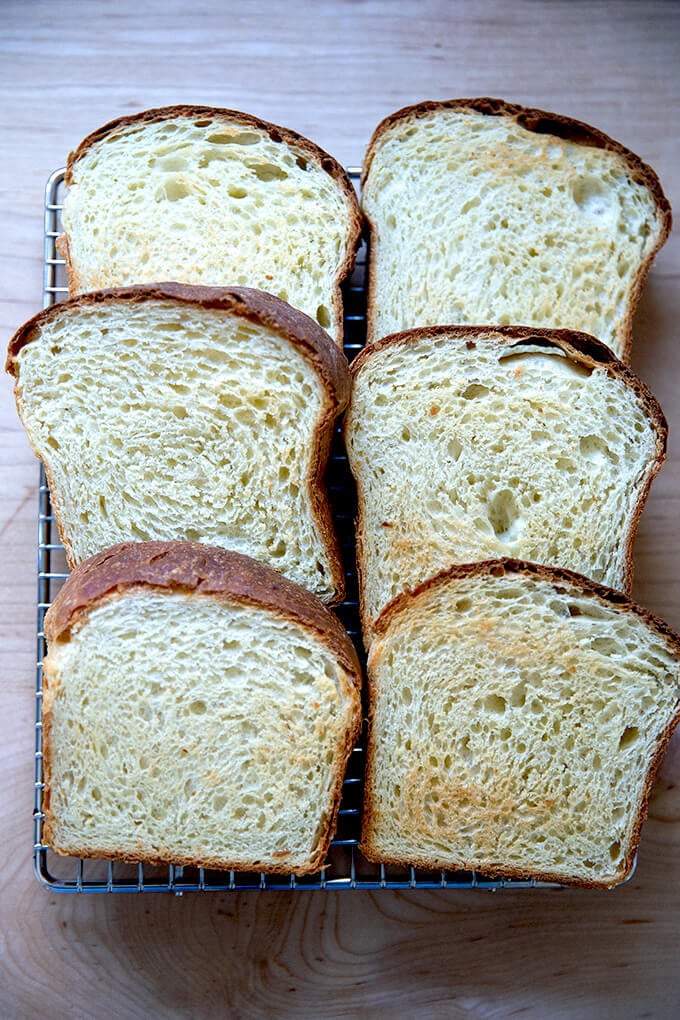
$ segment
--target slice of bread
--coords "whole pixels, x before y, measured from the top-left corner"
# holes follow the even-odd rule
[[[161,284],[100,291],[52,306],[29,321],[11,340],[7,368],[14,375],[17,406],[34,449],[45,465],[60,534],[71,565],[116,542],[131,539],[194,540],[234,549],[271,565],[327,602],[343,600],[344,576],[323,478],[335,421],[350,395],[346,357],[315,322],[269,294],[244,288],[220,289]]]
[[[352,364],[353,390],[344,426],[347,450],[358,491],[357,547],[363,628],[368,638],[380,609],[403,590],[413,587],[451,564],[509,556],[567,567],[615,588],[629,590],[632,580],[632,545],[648,490],[665,457],[667,428],[661,409],[644,384],[602,344],[583,334],[516,327],[462,327],[427,327],[386,338],[363,350]]]
[[[654,775],[680,714],[680,638],[658,619],[617,593],[570,572],[509,560],[454,567],[392,603],[381,616],[369,655],[369,742],[361,851],[371,860],[429,868],[476,870],[489,876],[607,887],[622,882],[631,871]]]
[[[344,169],[317,145],[293,132],[240,112],[199,106],[177,106],[150,110],[115,120],[86,137],[68,159],[62,237],[57,246],[66,259],[71,294],[108,287],[163,280],[214,286],[244,285],[275,294],[317,320],[341,346],[343,335],[341,282],[351,271],[360,234],[361,219],[355,192]]]
[[[226,869],[310,874],[322,868],[335,825],[346,764],[360,730],[360,669],[353,645],[334,615],[307,592],[248,557],[195,543],[126,543],[102,552],[73,570],[44,619],[49,651],[44,663],[44,842],[60,854]]]
[[[568,118],[487,98],[422,103],[399,111],[381,122],[371,140],[364,164],[362,202],[370,227],[369,340],[416,326],[453,323],[489,323],[571,328],[597,336],[625,360],[629,360],[633,316],[651,262],[671,230],[671,210],[655,172],[634,154],[593,127]]]

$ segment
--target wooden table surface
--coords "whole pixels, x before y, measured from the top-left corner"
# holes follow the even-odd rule
[[[329,1016],[603,1018],[680,1016],[678,913],[680,906],[680,741],[674,740],[657,781],[632,882],[612,892],[542,891],[448,891],[75,896],[59,895],[40,887],[32,875],[35,576],[38,469],[15,414],[9,381],[3,378],[0,395],[0,531],[2,538],[0,709],[0,1014],[1,1018],[325,1017]],[[309,135],[346,164],[359,164],[373,126],[386,114],[418,99],[489,94],[563,113],[592,123],[636,151],[658,171],[672,204],[680,208],[679,76],[680,5],[672,2],[484,2],[233,2],[4,0],[0,5],[0,194],[3,241],[0,251],[0,337],[4,347],[13,330],[40,307],[42,287],[42,201],[45,180],[86,133],[113,117],[152,106],[187,101],[246,110]],[[668,415],[671,432],[668,462],[652,489],[637,542],[635,596],[680,630],[680,364],[680,242],[675,235],[658,256],[635,323],[634,367],[651,386]]]

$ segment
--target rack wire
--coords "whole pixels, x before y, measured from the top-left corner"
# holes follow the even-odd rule
[[[489,879],[474,872],[435,872],[373,864],[365,860],[358,849],[362,801],[365,733],[351,755],[344,784],[336,834],[332,842],[325,868],[316,875],[301,877],[171,866],[164,867],[59,856],[43,843],[43,832],[42,661],[46,652],[43,624],[45,613],[69,572],[53,515],[48,484],[41,467],[39,493],[36,704],[35,733],[34,868],[38,881],[55,891],[69,893],[172,892],[178,895],[188,892],[283,889],[333,890],[354,889],[472,889],[529,888],[546,883]],[[346,571],[348,598],[336,611],[356,645],[364,665],[360,633],[354,557],[355,492],[340,437],[336,434],[330,458],[327,480]],[[44,307],[55,303],[68,295],[64,262],[59,256],[55,245],[61,230],[61,215],[65,170],[54,171],[46,185],[44,232]],[[359,248],[355,271],[344,289],[345,325],[345,351],[350,361],[364,344],[366,297],[366,247]],[[360,175],[357,167],[348,169],[355,185]]]

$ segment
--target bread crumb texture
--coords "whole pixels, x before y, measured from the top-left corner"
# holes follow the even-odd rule
[[[527,130],[509,116],[490,116],[469,108],[440,109],[397,120],[378,139],[363,191],[362,205],[374,229],[371,254],[375,278],[373,339],[419,325],[481,323],[556,326],[581,330],[602,339],[620,356],[626,352],[632,293],[642,263],[657,245],[665,227],[651,189],[635,180],[623,156],[614,152]]]
[[[51,844],[62,853],[148,860],[186,860],[244,869],[308,870],[325,841],[333,815],[338,776],[344,769],[348,739],[353,727],[356,696],[350,679],[325,646],[308,631],[263,609],[221,603],[208,597],[137,591],[102,603],[71,631],[70,639],[52,644],[45,665],[50,774],[47,830]]]
[[[223,286],[244,285],[271,292],[312,317],[342,343],[342,324],[337,287],[355,231],[356,212],[339,183],[321,166],[321,158],[303,143],[272,139],[266,129],[203,113],[121,125],[82,153],[71,169],[72,181],[64,200],[63,229],[68,240],[74,293],[125,284],[174,280],[182,283]]]
[[[663,440],[642,399],[628,382],[601,366],[583,364],[547,342],[504,341],[482,333],[473,340],[444,332],[433,336],[413,334],[406,342],[390,344],[369,356],[357,370],[345,430],[349,460],[359,486],[364,625],[369,628],[382,608],[395,596],[452,564],[509,556],[570,568],[619,589],[628,581],[627,555],[638,506],[663,457]]]
[[[192,540],[236,550],[266,563],[327,601],[335,592],[328,543],[312,513],[310,489],[316,468],[314,434],[320,420],[329,414],[328,397],[317,372],[294,345],[270,329],[233,315],[162,301],[108,303],[104,308],[83,305],[42,325],[40,335],[18,351],[17,405],[36,453],[47,466],[54,503],[71,563],[78,563],[95,552],[123,540],[167,539]]]
[[[363,836],[368,852],[388,860],[431,862],[438,867],[474,868],[491,873],[546,875],[565,881],[610,885],[620,881],[630,867],[650,766],[671,721],[677,717],[680,677],[677,651],[638,616],[586,594],[577,587],[517,576],[454,579],[423,592],[392,621],[384,637],[374,643],[369,659],[374,718],[370,740],[370,802]]]

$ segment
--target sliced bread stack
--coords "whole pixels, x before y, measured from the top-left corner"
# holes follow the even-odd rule
[[[352,367],[353,391],[344,434],[360,500],[357,538],[362,624],[369,653],[370,715],[363,848],[370,860],[598,886],[614,885],[629,874],[655,769],[680,715],[680,637],[628,600],[634,539],[648,489],[665,456],[666,424],[656,400],[628,368],[632,318],[649,266],[670,230],[670,209],[654,172],[622,146],[582,123],[484,98],[418,105],[384,120],[371,140],[363,172],[364,210],[370,229],[368,346]],[[211,867],[306,873],[322,867],[336,820],[342,774],[360,725],[358,661],[346,633],[322,605],[343,599],[344,580],[322,480],[335,421],[348,402],[349,378],[342,345],[341,283],[351,269],[361,226],[356,200],[345,172],[325,153],[295,133],[232,111],[182,105],[120,119],[89,136],[69,159],[61,241],[73,299],[34,318],[12,340],[8,360],[23,421],[48,474],[58,524],[73,572],[48,615],[45,672],[45,839],[58,852]]]
[[[335,823],[344,769],[360,724],[360,672],[351,642],[337,620],[318,602],[337,603],[345,596],[344,574],[323,479],[335,424],[349,397],[349,373],[344,353],[341,284],[352,268],[362,225],[357,200],[346,172],[310,140],[249,115],[206,107],[178,106],[122,118],[91,134],[68,159],[60,252],[65,256],[71,299],[38,314],[12,337],[7,363],[28,437],[45,466],[59,532],[73,572],[46,619],[49,654],[45,662],[46,842],[61,853],[214,867],[304,873],[322,868]]]
[[[358,488],[357,556],[369,679],[369,736],[362,847],[368,859],[391,864],[480,871],[490,876],[611,887],[629,876],[654,774],[680,713],[680,638],[629,599],[633,541],[648,489],[665,456],[666,424],[656,400],[623,363],[630,355],[632,317],[649,267],[670,228],[670,209],[654,172],[625,148],[587,125],[494,99],[418,104],[387,118],[375,131],[364,164],[362,201],[370,229],[368,345],[352,365],[353,389],[345,426],[348,455]]]

